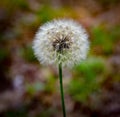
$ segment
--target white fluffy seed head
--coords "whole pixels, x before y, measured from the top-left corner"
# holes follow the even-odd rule
[[[63,20],[54,20],[45,24],[39,28],[38,32],[36,34],[35,39],[33,43],[33,47],[35,54],[35,55],[41,63],[46,64],[57,64],[61,63],[65,66],[69,66],[72,67],[73,65],[78,63],[85,59],[89,48],[88,36],[84,28],[78,23],[71,20],[61,19]]]

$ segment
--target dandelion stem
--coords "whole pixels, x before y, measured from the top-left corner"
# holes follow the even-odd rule
[[[62,107],[63,113],[63,117],[66,117],[66,113],[64,99],[64,95],[63,88],[62,75],[62,63],[60,63],[59,66],[59,75],[60,87],[61,95]]]

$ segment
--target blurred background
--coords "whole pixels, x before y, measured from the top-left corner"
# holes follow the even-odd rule
[[[65,68],[63,69],[65,100],[67,112],[67,117],[120,117],[120,0],[1,0],[0,3],[0,117],[62,117],[62,113],[60,96],[59,87],[58,75],[58,71],[56,66],[42,66],[37,60],[34,56],[32,48],[32,42],[36,32],[39,26],[46,22],[51,20],[55,18],[71,18],[81,23],[85,27],[89,34],[90,45],[90,49],[88,57],[85,61],[76,66],[72,70]]]

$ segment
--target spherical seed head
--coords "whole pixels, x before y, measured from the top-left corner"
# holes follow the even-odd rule
[[[60,20],[54,20],[45,24],[39,28],[38,32],[36,34],[35,39],[33,43],[33,48],[36,56],[41,63],[46,64],[53,64],[53,63],[57,64],[61,63],[65,66],[70,66],[70,67],[80,62],[84,59],[85,59],[89,48],[88,36],[84,28],[78,23],[72,20],[67,20],[64,19]]]

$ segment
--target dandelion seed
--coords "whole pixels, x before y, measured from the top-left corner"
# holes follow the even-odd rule
[[[33,44],[33,48],[36,56],[41,63],[46,64],[58,64],[62,62],[63,66],[73,66],[73,65],[78,63],[85,59],[89,48],[88,36],[85,30],[80,24],[75,22],[72,20],[68,20],[62,19],[64,20],[54,20],[45,24],[39,28],[38,32],[36,34],[35,39]]]

